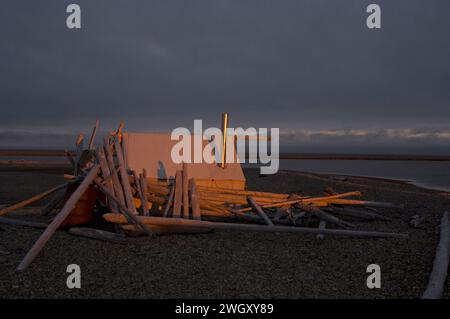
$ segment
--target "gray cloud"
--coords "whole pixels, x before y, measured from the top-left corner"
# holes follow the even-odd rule
[[[292,0],[248,1],[235,0],[215,1],[199,0],[120,1],[78,0],[82,10],[82,30],[75,31],[65,28],[65,6],[72,2],[56,0],[41,2],[3,0],[0,15],[0,86],[1,128],[5,130],[27,130],[63,133],[89,129],[97,117],[105,128],[113,128],[123,119],[130,130],[169,130],[180,125],[189,126],[194,118],[205,119],[209,125],[218,125],[221,111],[231,112],[231,126],[279,127],[283,130],[371,130],[382,132],[386,129],[393,129],[449,126],[450,92],[450,37],[449,2],[444,0],[379,0],[382,10],[382,30],[372,31],[365,27],[365,8],[371,1]],[[389,140],[382,134],[373,134],[370,141],[382,143]]]

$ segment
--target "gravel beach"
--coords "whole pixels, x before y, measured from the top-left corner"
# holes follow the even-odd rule
[[[394,181],[354,177],[342,177],[287,171],[281,171],[274,176],[259,177],[257,169],[246,169],[247,187],[255,190],[279,192],[297,192],[307,195],[321,195],[325,187],[329,186],[339,192],[359,190],[364,192],[363,199],[390,202],[406,205],[404,210],[380,209],[381,213],[392,218],[392,222],[356,222],[359,229],[409,233],[409,239],[362,239],[326,236],[324,240],[317,240],[314,235],[218,231],[210,234],[182,235],[166,235],[151,239],[143,237],[130,239],[128,244],[122,245],[75,237],[62,231],[56,233],[28,269],[22,273],[15,273],[15,268],[43,230],[0,224],[0,298],[419,298],[425,289],[432,264],[439,234],[439,222],[444,210],[450,210],[450,195],[446,193],[424,189]],[[62,174],[31,172],[4,171],[0,172],[0,204],[4,205],[26,198],[63,182]],[[77,263],[81,267],[82,289],[68,289],[66,285],[66,266]],[[366,285],[366,267],[373,263],[381,265],[381,289],[368,289]],[[36,215],[40,208],[36,206],[12,213],[7,217],[47,222],[51,217],[41,217]],[[421,228],[409,228],[408,218],[417,213],[425,218]],[[450,289],[448,281],[444,298],[450,298]],[[35,205],[45,205],[44,200]]]

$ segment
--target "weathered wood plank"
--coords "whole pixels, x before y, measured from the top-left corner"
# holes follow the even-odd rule
[[[189,213],[190,209],[188,191],[188,165],[185,163],[183,163],[182,178],[182,182],[183,212],[183,218],[185,218],[189,219]]]
[[[143,203],[143,212],[144,216],[148,216],[149,214],[148,194],[147,193],[147,174],[145,168],[144,168],[142,173],[139,178],[140,180],[141,189],[143,198],[142,197]]]
[[[167,217],[169,212],[170,208],[172,205],[174,198],[175,188],[175,184],[172,184],[170,187],[170,191],[168,200],[165,207],[163,214],[163,217]]]
[[[199,201],[196,187],[196,183],[194,178],[191,178],[189,182],[190,194],[190,200],[192,211],[192,213],[193,219],[197,220],[201,220],[201,214]]]
[[[178,171],[176,172],[175,181],[175,189],[174,202],[173,217],[178,219],[181,215],[182,198],[183,188],[183,176],[182,171]]]

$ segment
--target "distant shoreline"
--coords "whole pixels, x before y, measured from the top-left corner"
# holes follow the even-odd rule
[[[280,159],[297,160],[303,159],[304,160],[385,160],[408,161],[450,161],[450,156],[426,155],[411,155],[379,154],[321,154],[307,153],[303,154],[287,153],[280,153]]]
[[[450,156],[429,155],[401,154],[402,155],[388,154],[338,154],[316,153],[280,153],[280,159],[289,160],[385,160],[408,161],[450,161]],[[30,149],[16,150],[0,149],[0,157],[18,156],[31,157],[35,156],[42,157],[65,157],[66,154],[65,150],[28,150]],[[69,149],[69,153],[73,156],[75,155],[75,151]]]

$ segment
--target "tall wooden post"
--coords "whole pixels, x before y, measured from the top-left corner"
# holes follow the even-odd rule
[[[227,139],[227,135],[228,117],[228,113],[223,113],[222,116],[222,134],[223,134],[222,138],[222,142],[221,161],[220,166],[223,170],[225,168],[226,158],[226,152],[227,146],[226,148]]]

